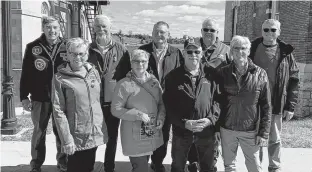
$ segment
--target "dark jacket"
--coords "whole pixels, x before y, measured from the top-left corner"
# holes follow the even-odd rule
[[[297,65],[296,61],[292,53],[294,49],[291,45],[284,42],[278,39],[277,40],[280,50],[280,60],[278,68],[277,67],[276,85],[272,94],[272,114],[282,114],[284,110],[293,112],[297,103],[298,99],[299,81],[299,69]],[[263,42],[263,38],[259,38],[252,42],[250,54],[250,59],[254,60],[256,50],[257,50],[258,45]]]
[[[198,132],[194,133],[196,135],[200,137],[213,137],[215,130],[215,124],[218,119],[220,111],[219,106],[214,100],[214,96],[216,93],[216,83],[211,80],[211,76],[202,72],[200,72],[198,83],[196,90],[193,90],[193,84],[191,78],[191,74],[185,70],[185,66],[180,66],[179,68],[175,69],[167,75],[165,82],[166,82],[163,97],[164,102],[167,114],[168,115],[173,127],[173,134],[180,136],[191,135],[193,134],[191,131],[185,128],[185,122],[188,120],[196,120],[204,118],[207,118],[211,121],[212,125],[206,127],[202,132]]]
[[[268,138],[270,128],[271,110],[270,91],[268,78],[266,72],[261,68],[252,63],[252,62],[249,58],[248,63],[248,68],[246,74],[243,75],[241,79],[241,85],[239,88],[235,74],[235,68],[234,63],[232,63],[219,69],[218,72],[219,77],[221,80],[220,85],[222,96],[220,104],[222,104],[221,109],[221,114],[217,125],[227,129],[237,131],[253,131],[258,130],[258,136],[265,138]],[[257,113],[260,109],[261,113]],[[217,130],[221,129],[218,126]]]
[[[100,103],[100,85],[101,79],[96,69],[88,63],[84,64],[88,71],[87,75],[83,77],[73,72],[67,63],[66,63],[58,67],[59,72],[55,74],[53,86],[54,86],[53,93],[53,114],[62,145],[63,146],[73,143],[76,145],[76,150],[80,151],[93,148],[106,143],[108,138],[106,124],[103,118],[102,109]]]
[[[146,51],[151,54],[151,55],[149,59],[148,67],[147,71],[155,76],[159,81],[163,89],[164,87],[164,81],[167,74],[174,69],[180,66],[180,65],[183,61],[183,57],[181,52],[178,48],[174,47],[169,44],[168,47],[167,51],[164,57],[163,66],[163,73],[162,78],[159,78],[158,74],[157,65],[155,57],[156,57],[156,52],[154,52],[153,46],[153,42],[146,44],[139,47],[139,49],[145,50]]]
[[[65,39],[59,38],[59,40],[54,46],[51,52],[48,47],[48,41],[47,43],[44,33],[39,38],[32,42],[26,45],[25,53],[23,59],[22,72],[20,82],[20,100],[28,99],[27,96],[31,94],[31,101],[50,102],[51,100],[51,84],[53,76],[57,71],[57,67],[65,61],[63,59],[66,55]]]
[[[128,50],[121,44],[113,40],[113,41],[109,49],[105,54],[103,57],[95,42],[91,43],[90,45],[88,62],[89,62],[95,65],[102,78],[101,93],[101,102],[107,102],[107,103],[111,102],[112,98],[112,94],[116,85],[116,80],[118,81],[119,80],[126,76],[127,72],[131,69],[130,62],[130,56]],[[120,63],[123,59],[126,63]]]

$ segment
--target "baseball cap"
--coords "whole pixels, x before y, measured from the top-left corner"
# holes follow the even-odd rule
[[[194,41],[196,40],[192,39],[187,39],[189,40],[186,40],[184,45],[184,49],[187,49],[191,46],[193,46],[197,48],[200,48],[202,46],[198,43]]]

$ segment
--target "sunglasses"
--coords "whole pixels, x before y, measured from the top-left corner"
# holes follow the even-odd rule
[[[269,31],[273,32],[273,33],[277,31],[278,30],[274,28],[268,29],[270,28],[264,28],[263,31],[265,32],[269,32]]]
[[[201,29],[205,32],[215,33],[217,31],[214,29],[203,28]]]
[[[194,53],[198,55],[199,54],[202,52],[197,50],[193,51],[189,50],[185,52],[188,52],[186,53],[190,55]]]

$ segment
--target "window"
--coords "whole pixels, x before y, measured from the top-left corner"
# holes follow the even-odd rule
[[[42,16],[49,16],[50,12],[48,4],[45,2],[43,2],[41,6],[41,12]]]

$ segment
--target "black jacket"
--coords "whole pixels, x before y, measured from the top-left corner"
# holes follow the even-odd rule
[[[282,114],[284,110],[293,112],[297,103],[298,99],[299,81],[299,69],[297,65],[296,61],[292,53],[294,49],[291,45],[284,42],[278,39],[277,38],[277,42],[280,48],[280,60],[278,68],[277,67],[276,85],[272,94],[272,114]],[[254,60],[256,50],[257,50],[258,45],[263,42],[263,38],[258,38],[252,42],[250,54],[250,59]]]
[[[53,76],[57,71],[57,67],[65,61],[63,59],[66,55],[65,39],[59,38],[59,41],[54,46],[51,52],[48,47],[48,41],[47,43],[44,33],[39,38],[32,42],[26,45],[25,53],[23,59],[22,72],[20,82],[20,99],[21,101],[28,98],[26,97],[31,94],[31,101],[51,102],[51,84]]]
[[[195,120],[204,118],[208,118],[211,122],[213,124],[205,128],[202,132],[198,132],[194,133],[196,135],[200,137],[210,137],[214,136],[215,128],[215,124],[218,119],[220,113],[219,104],[214,101],[214,96],[217,88],[216,83],[212,80],[210,75],[200,72],[198,83],[196,90],[192,89],[194,88],[191,78],[191,74],[185,70],[185,66],[180,66],[168,74],[165,80],[165,87],[163,96],[163,100],[166,108],[167,115],[168,115],[173,127],[173,134],[180,136],[191,135],[193,134],[191,131],[185,128],[185,122],[188,120]]]
[[[181,52],[178,48],[174,47],[169,44],[168,47],[167,51],[164,57],[163,66],[163,73],[162,78],[159,78],[158,73],[156,59],[155,61],[156,53],[153,49],[153,42],[146,44],[139,47],[139,49],[145,50],[146,51],[151,54],[150,58],[149,59],[148,67],[147,71],[155,76],[159,81],[163,89],[164,87],[164,82],[166,75],[174,69],[180,66],[183,61],[183,57]]]
[[[246,74],[242,75],[240,88],[237,82],[235,75],[235,67],[233,62],[230,64],[219,69],[218,73],[220,80],[220,87],[222,94],[220,101],[221,107],[221,113],[217,129],[218,130],[220,129],[219,125],[220,126],[226,129],[237,131],[258,131],[258,136],[265,138],[268,138],[269,133],[270,129],[271,111],[271,98],[268,78],[266,72],[261,68],[252,63],[252,62],[249,58],[248,63],[248,68]],[[260,109],[261,113],[258,113]]]

